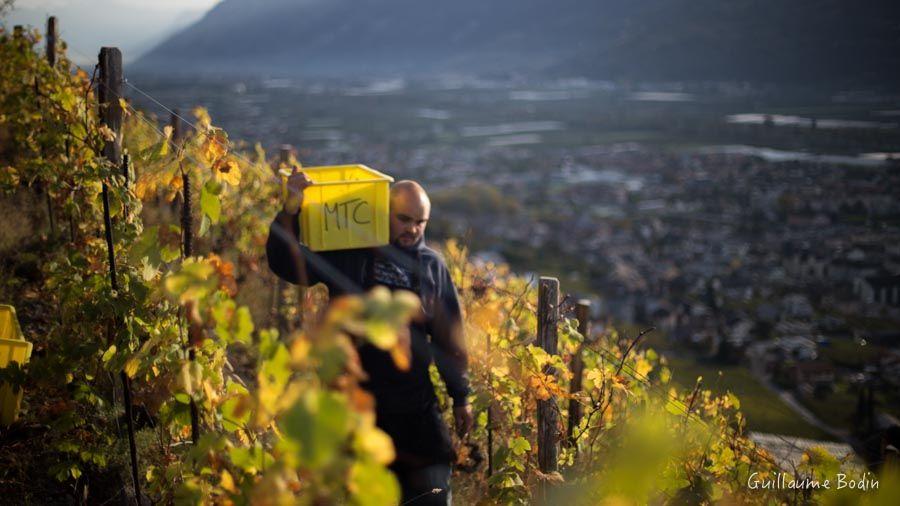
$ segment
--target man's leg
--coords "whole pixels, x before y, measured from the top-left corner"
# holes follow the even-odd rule
[[[397,474],[401,484],[403,495],[402,506],[449,506],[451,502],[450,479],[451,469],[449,464],[435,464],[424,467],[414,468]]]

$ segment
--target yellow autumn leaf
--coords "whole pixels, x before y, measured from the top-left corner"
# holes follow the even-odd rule
[[[400,346],[398,342],[398,346],[393,347],[390,352],[392,358],[397,368],[402,371],[408,371],[410,367],[410,354],[409,347]]]
[[[503,322],[504,316],[502,312],[498,310],[495,304],[484,304],[478,306],[472,313],[469,318],[476,326],[487,331],[490,331],[499,327],[499,325]]]
[[[240,442],[242,444],[246,446],[250,445],[251,441],[245,430],[235,430],[234,434]]]
[[[228,471],[223,469],[220,475],[220,487],[225,490],[231,493],[236,493],[237,491],[232,475]]]
[[[307,361],[311,348],[311,342],[303,336],[297,338],[291,343],[290,348],[291,359],[294,364],[302,364]]]
[[[115,132],[106,125],[101,125],[98,129],[98,131],[105,140],[110,142],[115,141],[116,137]]]
[[[137,198],[143,200],[149,195],[151,194],[155,187],[151,178],[141,177],[135,184],[134,188],[134,192]]]
[[[120,108],[121,108],[125,117],[129,116],[131,113],[127,101],[123,98],[120,97],[118,100]]]
[[[140,360],[136,357],[132,357],[126,362],[124,367],[124,371],[128,376],[130,378],[134,378],[139,368]]]
[[[203,381],[201,384],[203,392],[208,400],[210,400],[213,404],[217,403],[219,397],[218,393],[214,387],[209,381]]]
[[[189,363],[184,363],[182,366],[179,377],[179,382],[182,389],[189,395],[193,395],[193,385]]]
[[[211,118],[206,108],[198,106],[193,109],[192,113],[197,120],[197,126],[202,130],[208,129],[211,124]]]
[[[376,427],[372,426],[368,426],[361,429],[356,433],[354,441],[354,448],[358,453],[370,456],[373,460],[381,464],[389,464],[395,459],[395,450],[391,438],[385,433]]]
[[[232,186],[236,186],[240,183],[241,177],[241,172],[237,161],[228,157],[223,157],[216,161],[213,166],[214,175],[216,179]]]
[[[228,143],[227,136],[220,130],[207,133],[200,149],[203,157],[208,164],[213,164],[217,162],[227,154],[227,147]]]
[[[357,327],[363,331],[357,333],[367,336],[371,343],[383,350],[388,350],[396,346],[398,342],[397,330],[386,322],[351,322],[358,324],[352,326],[348,324],[348,328],[352,331]]]
[[[168,193],[166,197],[166,201],[170,202],[174,199],[175,195],[182,190],[183,186],[183,178],[180,173],[175,172],[169,180],[167,184]]]
[[[639,377],[644,377],[648,375],[653,368],[652,364],[644,357],[641,357],[636,360],[633,368]]]
[[[20,178],[16,169],[10,166],[8,166],[3,168],[0,172],[0,183],[12,187],[18,186]]]

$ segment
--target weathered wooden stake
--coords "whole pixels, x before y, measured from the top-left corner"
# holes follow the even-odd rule
[[[54,212],[53,214],[52,199],[50,193],[49,184],[44,188],[47,211],[50,228],[51,236],[50,234],[51,240],[55,239],[57,233]]]
[[[55,67],[56,63],[56,53],[57,31],[57,21],[55,16],[50,16],[47,21],[47,26],[46,35],[47,39],[46,48],[46,57],[50,67]]]
[[[124,154],[123,157],[122,168],[122,172],[126,189],[130,183],[131,179],[130,175],[131,173],[131,162],[129,154]],[[123,206],[126,212],[127,215],[127,205]]]
[[[187,258],[193,255],[193,228],[192,205],[192,198],[193,194],[192,183],[190,173],[186,171],[182,171],[183,184],[182,191],[182,197],[181,222],[183,241],[183,256]]]
[[[286,319],[284,313],[284,293],[286,284],[284,280],[278,277],[275,287],[276,290],[272,312],[277,327],[280,333],[284,334],[288,331]],[[278,171],[282,165],[288,165],[293,147],[287,143],[280,146],[279,157],[279,164],[275,168],[276,177],[278,177]],[[304,287],[298,287],[298,304],[300,304],[299,311],[302,320],[302,306],[303,298],[302,298]]]
[[[180,149],[181,145],[179,142],[183,134],[181,127],[181,123],[177,115],[179,110],[174,109],[170,117],[170,125],[173,131],[172,136],[172,140],[176,147],[176,149]],[[172,213],[182,213],[178,202],[178,198],[173,198],[169,203],[169,207]],[[156,199],[156,203],[160,205],[160,198],[157,193]]]
[[[183,185],[182,192],[182,210],[181,221],[183,241],[183,257],[187,258],[193,255],[193,228],[192,205],[192,184],[189,171],[182,170]],[[199,411],[195,400],[191,397],[189,405],[190,410],[191,428],[191,437],[193,444],[197,444],[200,436]],[[196,362],[196,350],[189,334],[188,339],[188,357],[190,362]],[[180,137],[180,121],[174,113],[171,119],[173,127],[173,140],[177,132]]]
[[[119,48],[109,47],[103,47],[100,52],[99,59],[99,78],[98,95],[100,102],[100,114],[102,123],[112,130],[115,134],[115,138],[104,143],[103,154],[114,166],[120,166],[122,162],[122,139],[121,130],[123,114],[123,110],[119,101],[122,96],[121,90],[123,81],[122,68],[122,56]]]
[[[57,37],[56,18],[52,16],[47,21],[47,27],[46,58],[51,68],[55,66],[56,60],[56,41]],[[53,210],[52,199],[50,193],[48,183],[45,195],[49,222],[51,230],[51,237],[55,238],[57,234],[56,226],[56,222]],[[37,89],[37,78],[35,78],[35,86]]]
[[[74,212],[71,208],[68,213],[69,235],[70,242],[73,243],[76,241],[76,230]],[[71,160],[71,141],[68,135],[64,142],[64,147],[66,155],[67,160]]]
[[[115,166],[122,165],[122,140],[121,129],[123,113],[119,101],[123,79],[122,70],[122,55],[118,48],[102,47],[99,56],[99,80],[98,93],[101,122],[116,134],[113,140],[104,142],[103,155]],[[120,373],[123,388],[126,420],[128,432],[132,476],[136,503],[140,506],[141,502],[140,480],[138,470],[138,461],[134,430],[130,381],[123,369]],[[111,286],[114,291],[118,290],[113,234],[109,205],[109,186],[105,180],[102,185],[102,195],[104,211],[104,221],[110,268],[110,276]],[[117,331],[122,325],[118,317],[110,328],[109,340],[114,340],[112,333]]]
[[[178,113],[178,109],[173,109],[170,118],[170,124],[172,127],[173,132],[172,135],[172,141],[178,146],[182,136],[181,122]]]
[[[489,396],[487,411],[487,422],[486,426],[487,444],[487,477],[490,478],[493,473],[493,415],[494,395],[492,381],[492,375],[489,366],[486,372]],[[489,331],[486,335],[486,356],[489,361],[492,354],[491,334]]]
[[[293,149],[292,145],[288,144],[281,144],[279,152],[279,157],[280,163],[286,165],[290,163],[290,157]]]
[[[559,279],[548,277],[541,277],[539,281],[538,312],[537,319],[538,345],[550,355],[556,355],[558,342],[559,298]],[[558,471],[558,457],[560,436],[558,414],[555,396],[551,397],[545,400],[539,400],[537,404],[538,439],[538,461],[541,472],[546,474]],[[557,372],[553,367],[548,365],[542,373],[556,376]],[[546,500],[547,483],[543,482],[540,488],[542,497]]]
[[[577,450],[577,446],[574,437],[574,431],[580,423],[583,415],[582,405],[573,397],[582,390],[583,368],[583,361],[582,352],[585,344],[588,340],[590,328],[589,324],[590,304],[588,300],[583,299],[578,301],[576,309],[576,317],[579,324],[578,331],[583,336],[584,340],[579,347],[571,362],[571,368],[572,378],[570,384],[570,393],[572,396],[569,403],[569,416],[567,428],[567,435],[566,439],[569,445]]]

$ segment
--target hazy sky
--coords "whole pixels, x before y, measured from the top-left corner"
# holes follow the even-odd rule
[[[47,17],[53,14],[57,17],[60,35],[69,45],[71,58],[79,64],[93,63],[101,46],[117,46],[122,50],[125,61],[133,60],[172,33],[196,21],[220,0],[16,0],[13,9],[2,22],[9,27],[16,24],[29,25],[45,30]]]

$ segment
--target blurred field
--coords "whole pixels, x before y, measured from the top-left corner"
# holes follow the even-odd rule
[[[738,396],[741,403],[741,409],[746,417],[749,430],[815,439],[832,439],[827,433],[807,423],[798,416],[774,394],[768,390],[755,379],[747,368],[739,365],[729,365],[705,363],[693,358],[674,357],[669,359],[669,366],[672,371],[672,382],[685,389],[693,389],[697,376],[703,376],[703,388],[722,394],[729,391]]]

